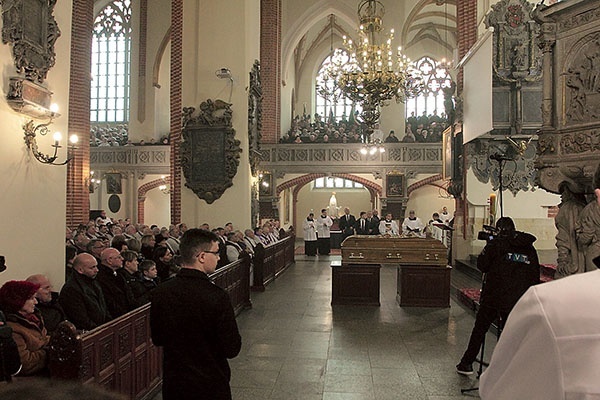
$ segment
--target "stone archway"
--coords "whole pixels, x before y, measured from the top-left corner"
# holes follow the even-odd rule
[[[292,194],[292,208],[293,218],[292,216],[293,226],[297,226],[297,215],[296,206],[298,193],[304,186],[316,179],[327,176],[332,176],[360,183],[369,191],[371,199],[371,204],[374,204],[376,197],[382,195],[382,186],[364,178],[352,174],[344,173],[336,173],[328,175],[321,173],[310,173],[287,181],[277,186],[276,191],[277,198],[283,190],[290,188],[294,188]]]

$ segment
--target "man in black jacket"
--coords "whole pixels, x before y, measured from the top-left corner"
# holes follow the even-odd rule
[[[112,317],[116,318],[134,309],[137,305],[135,301],[133,293],[130,286],[128,286],[124,278],[118,271],[123,268],[123,258],[118,250],[114,248],[108,248],[101,252],[101,263],[98,268],[97,281],[102,289],[108,310]]]
[[[225,291],[211,282],[208,275],[214,273],[219,257],[219,240],[214,233],[199,229],[190,229],[183,235],[180,245],[180,251],[182,266],[176,277],[160,285],[151,292],[151,307],[150,322],[152,339],[155,345],[163,347],[163,386],[162,395],[164,400],[231,400],[231,392],[229,383],[231,372],[227,359],[237,356],[241,348],[241,339],[229,297]]]
[[[356,219],[354,215],[350,214],[350,210],[347,206],[344,210],[344,215],[340,217],[339,223],[339,227],[342,232],[342,242],[347,236],[353,236],[356,222]]]
[[[90,254],[86,253],[82,253],[75,257],[73,264],[73,268],[74,272],[71,278],[65,284],[61,290],[59,297],[59,303],[65,312],[69,321],[73,323],[77,329],[84,330],[90,330],[111,320],[111,317],[107,309],[104,297],[102,290],[95,279],[98,272],[97,263],[96,259]]]
[[[485,274],[484,282],[481,294],[480,308],[477,313],[474,327],[472,331],[468,346],[460,362],[456,367],[458,373],[464,375],[471,375],[473,371],[472,364],[475,360],[487,331],[493,322],[500,316],[501,321],[506,321],[508,315],[519,299],[529,287],[539,283],[540,273],[540,267],[537,253],[533,245],[536,239],[533,235],[515,230],[514,223],[510,217],[502,217],[496,223],[497,234],[490,238],[477,260],[477,268]]]

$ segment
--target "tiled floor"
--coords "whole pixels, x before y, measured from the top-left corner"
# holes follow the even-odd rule
[[[390,266],[381,269],[381,307],[347,306],[331,306],[331,274],[329,263],[340,256],[314,257],[297,256],[295,264],[269,286],[264,293],[252,293],[253,308],[240,314],[238,322],[243,339],[243,348],[240,355],[231,361],[233,399],[238,400],[252,399],[353,400],[357,399],[438,400],[478,398],[476,391],[463,396],[460,390],[477,384],[476,379],[459,376],[454,368],[466,346],[474,320],[472,314],[453,301],[450,309],[400,308],[396,302],[396,270]],[[495,343],[495,337],[488,333],[489,355]]]

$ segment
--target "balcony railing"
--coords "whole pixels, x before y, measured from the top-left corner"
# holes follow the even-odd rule
[[[325,144],[262,144],[260,149],[261,157],[261,167],[268,169],[275,169],[282,172],[321,172],[325,169],[329,172],[339,172],[370,173],[375,168],[399,169],[410,168],[423,173],[440,173],[442,166],[442,143],[384,143],[385,152],[365,155],[361,153],[362,144],[347,144],[329,143]]]
[[[94,147],[90,148],[90,167],[95,170],[114,169],[138,170],[147,173],[163,174],[168,175],[170,166],[170,146],[166,145],[147,145],[143,146]]]
[[[327,172],[340,173],[352,171],[354,173],[370,173],[377,169],[409,169],[422,173],[440,173],[442,168],[442,143],[384,143],[385,152],[365,155],[361,153],[362,144],[327,143],[329,144],[262,144],[260,150],[261,168],[288,173],[302,173]],[[170,165],[170,147],[165,145],[145,146],[97,147],[90,148],[90,163],[92,169],[120,169],[139,170],[147,173],[168,174]]]

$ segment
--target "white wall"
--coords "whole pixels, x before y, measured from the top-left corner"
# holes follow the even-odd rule
[[[227,0],[216,2],[199,2],[191,0],[184,3],[183,96],[183,107],[197,107],[207,99],[220,99],[232,103],[233,123],[237,138],[241,143],[240,164],[233,182],[233,187],[228,188],[221,197],[211,205],[200,199],[182,183],[182,221],[191,226],[198,226],[206,221],[212,226],[218,226],[230,221],[236,226],[247,227],[251,226],[250,215],[250,169],[248,159],[248,133],[247,129],[248,99],[247,87],[249,73],[255,60],[259,58],[260,1],[256,0],[239,1]],[[230,98],[230,80],[216,78],[215,71],[223,67],[230,69],[234,80]]]
[[[0,284],[13,279],[26,279],[30,274],[41,273],[48,275],[55,288],[60,288],[64,280],[64,243],[66,212],[66,166],[52,166],[44,165],[35,160],[28,151],[23,140],[24,133],[21,126],[31,118],[11,110],[5,100],[8,89],[8,77],[18,75],[15,70],[12,56],[11,45],[0,43],[0,66],[2,79],[0,83],[1,98],[0,103],[0,134],[2,141],[0,148],[0,174],[3,178],[0,196],[0,218],[2,225],[0,232],[0,253],[6,257],[8,269],[0,275]],[[61,31],[61,35],[55,44],[56,64],[50,71],[44,85],[53,93],[52,102],[59,104],[61,115],[50,127],[51,131],[61,131],[65,139],[68,135],[67,123],[69,72],[70,64],[71,2],[58,2],[53,13]],[[52,134],[47,137],[38,137],[39,151],[50,154],[52,138]],[[66,159],[65,147],[59,153],[59,159]]]

